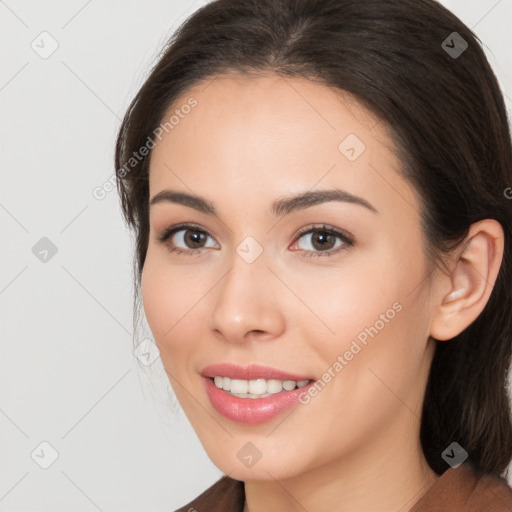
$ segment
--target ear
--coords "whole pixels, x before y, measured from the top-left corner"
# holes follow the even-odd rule
[[[458,335],[480,315],[488,301],[498,275],[503,256],[504,246],[504,233],[502,227],[496,220],[486,219],[472,224],[461,253],[457,255],[451,265],[451,272],[443,278],[436,301],[430,327],[430,336],[438,340],[448,340]]]

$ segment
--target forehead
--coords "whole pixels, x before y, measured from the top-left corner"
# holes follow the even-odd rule
[[[324,139],[325,148],[330,144],[337,151],[338,141],[350,132],[356,132],[362,139],[378,125],[378,119],[347,92],[301,78],[292,78],[275,75],[252,77],[241,75],[221,75],[197,84],[176,98],[164,116],[163,123],[167,120],[174,120],[163,135],[175,135],[166,139],[170,140],[180,138],[180,143],[187,142],[191,135],[202,136],[201,147],[216,146],[216,154],[225,147],[241,143],[245,150],[253,147],[266,148],[272,143],[275,147],[281,141],[290,144],[295,139],[297,147],[304,140]],[[382,125],[371,136],[388,139]],[[302,150],[314,149],[314,144],[307,144]],[[192,100],[197,105],[192,108],[188,107]],[[193,140],[199,150],[198,141]]]
[[[385,123],[381,122],[350,94],[303,78],[291,78],[274,75],[256,78],[237,75],[229,75],[214,78],[196,85],[177,98],[165,114],[163,122],[174,116],[174,122],[157,142],[151,158],[150,196],[167,187],[183,189],[184,185],[202,195],[221,190],[226,194],[241,196],[242,202],[257,193],[280,195],[284,192],[302,191],[318,185],[322,187],[333,186],[343,187],[353,193],[365,191],[378,203],[377,196],[386,180],[391,188],[406,187],[396,172],[400,164],[393,151],[394,147]]]

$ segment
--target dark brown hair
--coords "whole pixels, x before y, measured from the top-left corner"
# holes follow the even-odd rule
[[[505,252],[498,277],[486,308],[472,324],[451,341],[438,341],[426,389],[421,424],[421,442],[425,456],[432,469],[441,475],[448,467],[440,455],[455,440],[469,453],[469,463],[481,471],[503,475],[512,457],[512,431],[510,405],[506,381],[511,361],[512,337],[512,203],[505,192],[512,184],[512,147],[504,102],[497,80],[484,54],[479,38],[453,14],[433,0],[215,0],[195,12],[173,35],[154,68],[129,107],[119,131],[115,159],[121,203],[125,219],[136,235],[135,304],[140,306],[140,280],[148,245],[149,223],[149,165],[151,154],[127,165],[133,153],[143,147],[177,97],[200,82],[224,73],[276,73],[286,77],[303,77],[351,93],[389,127],[403,167],[400,171],[421,197],[421,217],[427,260],[433,268],[443,262],[443,255],[463,244],[471,224],[486,218],[497,219],[505,233]],[[449,49],[463,50],[463,40],[468,46],[459,56]]]

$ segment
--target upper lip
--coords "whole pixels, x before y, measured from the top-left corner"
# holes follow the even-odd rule
[[[307,375],[301,375],[289,373],[275,368],[253,364],[244,367],[229,363],[222,363],[209,365],[202,369],[200,373],[206,377],[213,378],[217,376],[228,377],[232,379],[249,380],[263,379],[267,380],[271,379],[299,381],[308,380],[316,380],[312,377]]]

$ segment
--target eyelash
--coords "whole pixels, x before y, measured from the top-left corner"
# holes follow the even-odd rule
[[[303,250],[305,257],[329,257],[341,251],[353,246],[355,243],[352,237],[345,232],[331,226],[323,224],[302,229],[297,235],[294,242],[306,234],[317,232],[325,233],[340,238],[344,242],[342,246],[326,251],[315,251]],[[207,232],[197,225],[188,223],[169,227],[161,234],[156,238],[159,243],[167,245],[168,250],[173,253],[191,255],[200,255],[205,248],[195,249],[184,249],[177,247],[171,247],[166,242],[176,233],[183,230],[190,231],[194,231],[209,236]]]

